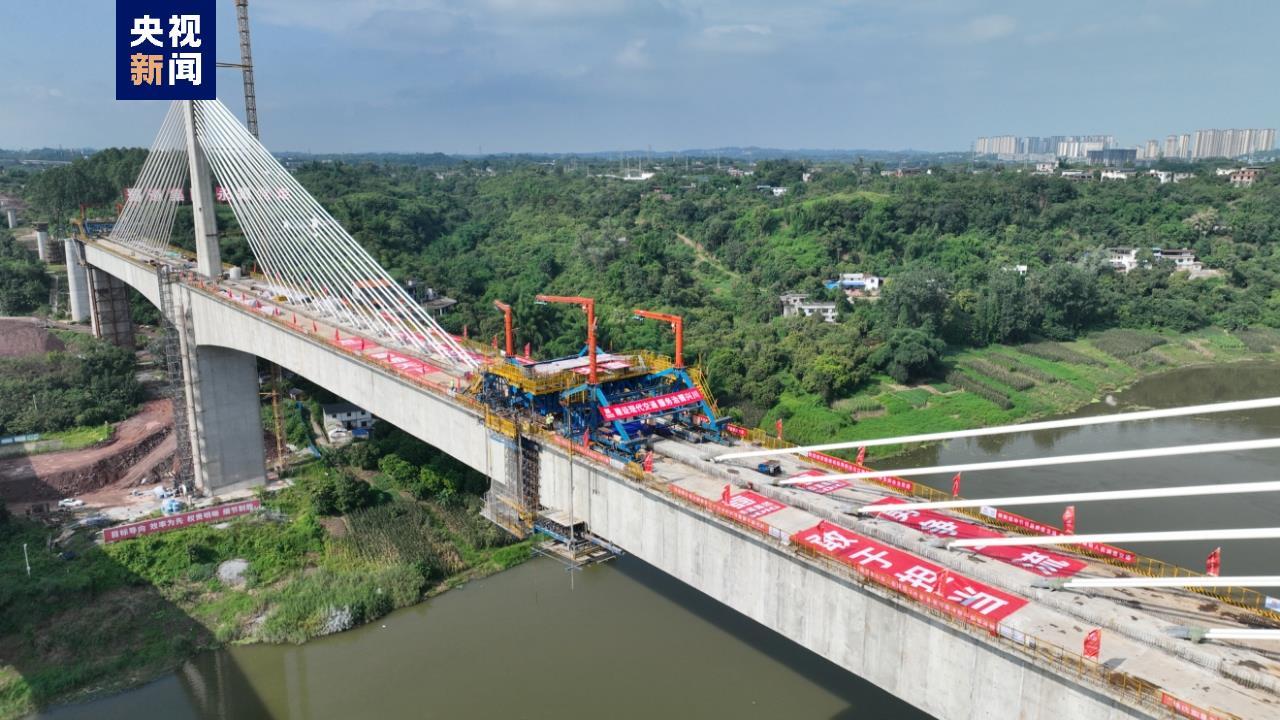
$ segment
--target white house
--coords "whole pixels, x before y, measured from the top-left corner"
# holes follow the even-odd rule
[[[1138,266],[1137,255],[1137,249],[1133,248],[1111,248],[1109,251],[1109,264],[1117,271],[1123,273],[1127,273]]]
[[[1184,271],[1195,273],[1203,269],[1203,265],[1197,258],[1193,250],[1185,248],[1177,249],[1156,249],[1153,254],[1159,258],[1173,261],[1175,266],[1175,271]]]
[[[341,402],[341,403],[322,404],[323,423],[326,428],[341,428],[347,430],[372,427],[376,420],[370,412],[351,403]]]
[[[800,293],[788,293],[780,296],[783,307],[783,317],[794,317],[799,316],[810,317],[816,314],[821,316],[825,322],[835,323],[837,318],[836,303],[832,302],[807,302],[808,294]]]

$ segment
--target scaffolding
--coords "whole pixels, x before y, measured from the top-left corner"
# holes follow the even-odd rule
[[[493,437],[499,438],[506,448],[505,467],[505,482],[493,481],[485,497],[484,516],[520,539],[525,539],[534,532],[535,522],[540,506],[540,447],[538,443],[520,434],[514,423],[510,419],[497,417],[487,419]],[[513,433],[505,432],[509,427]]]
[[[167,393],[172,403],[173,429],[176,445],[174,458],[173,487],[175,491],[188,492],[192,491],[193,461],[184,379],[183,351],[178,322],[184,322],[182,314],[173,301],[173,287],[177,280],[175,271],[168,264],[159,264],[157,268],[161,316],[161,332],[167,381]]]

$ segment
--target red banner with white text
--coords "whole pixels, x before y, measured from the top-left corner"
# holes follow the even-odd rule
[[[665,412],[700,402],[704,399],[701,393],[697,388],[688,388],[676,392],[610,405],[604,405],[600,406],[601,415],[604,420],[609,422],[626,419],[642,415]]]
[[[1040,535],[1057,536],[1066,534],[1060,529],[1011,512],[989,506],[984,506],[979,510],[984,516],[1019,527],[1029,530]],[[1108,545],[1097,543],[1080,543],[1075,546],[1086,549],[1091,552],[1128,564],[1136,563],[1137,557],[1134,552]]]
[[[993,558],[1044,577],[1071,577],[1087,567],[1085,562],[1059,554],[1029,546],[973,547],[977,554]],[[956,538],[996,538],[1005,537],[1002,533],[976,524],[955,519],[934,511],[909,509],[881,512],[877,515],[934,536]],[[885,498],[872,504],[876,506],[903,504],[907,501],[896,498]]]
[[[199,524],[224,520],[253,512],[261,508],[261,504],[258,498],[216,506],[109,528],[103,530],[103,541],[108,543],[145,535],[163,532]]]
[[[817,525],[792,535],[792,542],[834,559],[860,573],[871,577],[881,584],[908,595],[917,600],[995,633],[999,622],[1027,604],[1027,600],[968,578],[954,571],[943,572],[943,568],[904,551],[870,539],[826,521],[821,521]]]

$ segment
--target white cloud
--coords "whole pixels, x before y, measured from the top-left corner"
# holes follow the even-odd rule
[[[636,69],[644,68],[650,66],[650,59],[646,51],[648,40],[643,38],[638,38],[627,43],[615,56],[615,62],[622,67]]]
[[[1017,23],[1015,19],[1006,15],[988,15],[972,19],[961,29],[959,39],[979,43],[995,40],[1012,34],[1017,29]]]
[[[704,49],[714,51],[747,53],[768,51],[774,47],[772,26],[761,24],[748,23],[746,24],[722,24],[705,27],[699,34],[695,43]]]

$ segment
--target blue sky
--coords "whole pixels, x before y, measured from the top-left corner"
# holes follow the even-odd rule
[[[966,149],[976,135],[1110,133],[1129,144],[1202,127],[1272,127],[1280,125],[1280,95],[1275,92],[1280,4],[1264,0],[1091,0],[1044,2],[941,0],[251,0],[262,137],[272,150],[473,152],[662,149],[748,145],[790,148]],[[38,0],[9,3],[1,52],[7,89],[0,104],[0,147],[149,145],[164,110],[158,104],[114,101],[112,0]],[[232,0],[219,0],[219,58],[237,58]],[[219,71],[219,95],[239,113],[242,107],[238,73]]]

